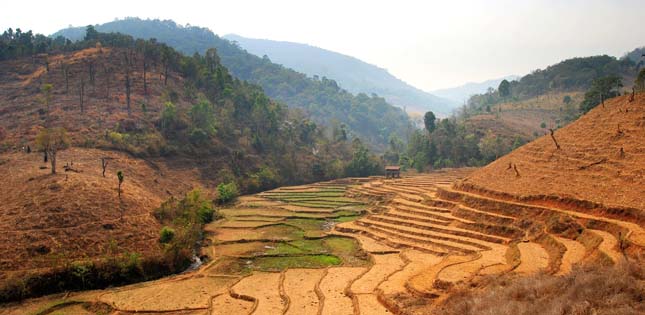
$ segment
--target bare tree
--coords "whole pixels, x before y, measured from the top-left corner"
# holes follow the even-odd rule
[[[130,116],[131,114],[131,81],[130,74],[131,68],[130,70],[131,62],[131,56],[128,56],[128,52],[124,52],[124,60],[125,64],[124,68],[125,72],[125,81],[126,99],[128,115]]]
[[[107,159],[103,157],[102,159],[101,157],[102,174],[103,177],[105,177],[106,168],[108,164],[108,160]]]
[[[83,76],[81,76],[79,86],[79,93],[80,107],[81,113],[84,113],[84,102],[85,86],[85,82]]]
[[[549,131],[550,131],[550,135],[553,141],[556,146],[556,147],[559,151],[561,148],[556,139],[554,135],[554,130],[550,128]]]

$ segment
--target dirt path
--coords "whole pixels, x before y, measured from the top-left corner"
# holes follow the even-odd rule
[[[521,260],[521,264],[513,271],[520,273],[527,274],[531,274],[547,268],[549,262],[549,258],[548,254],[544,248],[540,245],[536,243],[528,242],[522,242],[517,245],[520,252]]]
[[[267,314],[282,314],[283,310],[286,306],[285,302],[282,298],[279,290],[281,274],[279,273],[263,272],[257,272],[243,279],[238,283],[232,287],[233,292],[241,295],[250,296],[257,299],[257,306],[253,313],[254,314],[262,315]]]
[[[289,307],[286,313],[295,315],[302,314],[316,314],[320,306],[320,302],[315,290],[315,286],[321,279],[325,271],[324,269],[290,269],[285,272],[285,277],[283,285],[286,294],[289,298],[290,302]]]
[[[329,268],[327,274],[321,281],[319,286],[324,298],[324,303],[322,311],[322,315],[353,315],[353,302],[351,298],[345,294],[345,289],[351,284],[353,280],[360,276],[367,269],[358,267],[339,267],[337,268]]]

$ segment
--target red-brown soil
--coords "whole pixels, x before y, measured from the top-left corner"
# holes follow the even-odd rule
[[[123,153],[93,149],[73,148],[59,153],[58,159],[60,167],[58,174],[50,174],[49,164],[43,163],[41,154],[12,153],[1,155],[0,173],[4,174],[4,181],[0,188],[0,228],[4,232],[0,236],[0,250],[2,254],[0,272],[6,275],[7,272],[51,267],[72,259],[94,259],[126,251],[145,255],[159,253],[158,238],[160,226],[151,213],[166,198],[172,195],[178,196],[199,184],[189,169],[176,169],[165,163],[132,158]],[[118,182],[115,172],[121,169],[125,175],[120,205],[117,192]],[[100,161],[102,157],[110,158],[105,177],[101,174]],[[62,167],[68,163],[76,172],[65,172]]]
[[[561,204],[580,209],[604,211],[611,217],[615,217],[639,224],[644,224],[645,192],[645,95],[639,93],[633,103],[628,101],[629,96],[618,97],[606,101],[604,106],[600,105],[573,123],[555,132],[554,137],[562,149],[558,149],[549,134],[540,138],[499,159],[468,177],[460,186],[464,189],[513,197],[542,204]],[[519,176],[513,171],[516,165]]]

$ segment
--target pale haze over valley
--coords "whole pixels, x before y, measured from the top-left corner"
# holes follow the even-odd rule
[[[642,24],[645,1],[474,1],[329,1],[320,2],[304,1],[217,1],[206,3],[198,1],[183,1],[167,5],[156,2],[113,1],[92,6],[82,1],[60,1],[55,4],[43,1],[29,1],[30,19],[14,13],[25,9],[26,2],[7,2],[0,14],[0,28],[19,27],[39,33],[50,34],[70,25],[77,26],[108,22],[118,18],[133,16],[144,18],[172,19],[178,23],[208,27],[220,36],[231,33],[249,37],[304,43],[352,56],[386,69],[399,78],[425,91],[429,91],[513,75],[523,75],[574,56],[608,54],[620,57],[624,53],[642,45],[645,32]],[[51,12],[54,7],[67,9]]]

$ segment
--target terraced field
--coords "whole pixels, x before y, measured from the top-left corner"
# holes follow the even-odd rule
[[[454,183],[471,173],[474,169],[455,169],[389,180],[380,178],[354,179],[296,187],[285,187],[251,196],[242,197],[235,206],[219,211],[225,218],[206,226],[210,246],[203,248],[211,260],[196,271],[157,281],[97,292],[72,294],[63,301],[87,304],[83,310],[106,308],[115,313],[156,312],[180,314],[429,314],[455,285],[476,279],[480,276],[508,273],[529,274],[540,272],[565,275],[577,265],[594,262],[608,264],[617,263],[630,251],[641,248],[632,238],[643,234],[642,228],[614,216],[610,218],[564,209],[526,204],[494,198],[456,189]],[[51,307],[52,297],[20,305],[35,310]],[[83,304],[52,306],[57,310],[79,309]],[[24,314],[8,309],[7,314]]]

